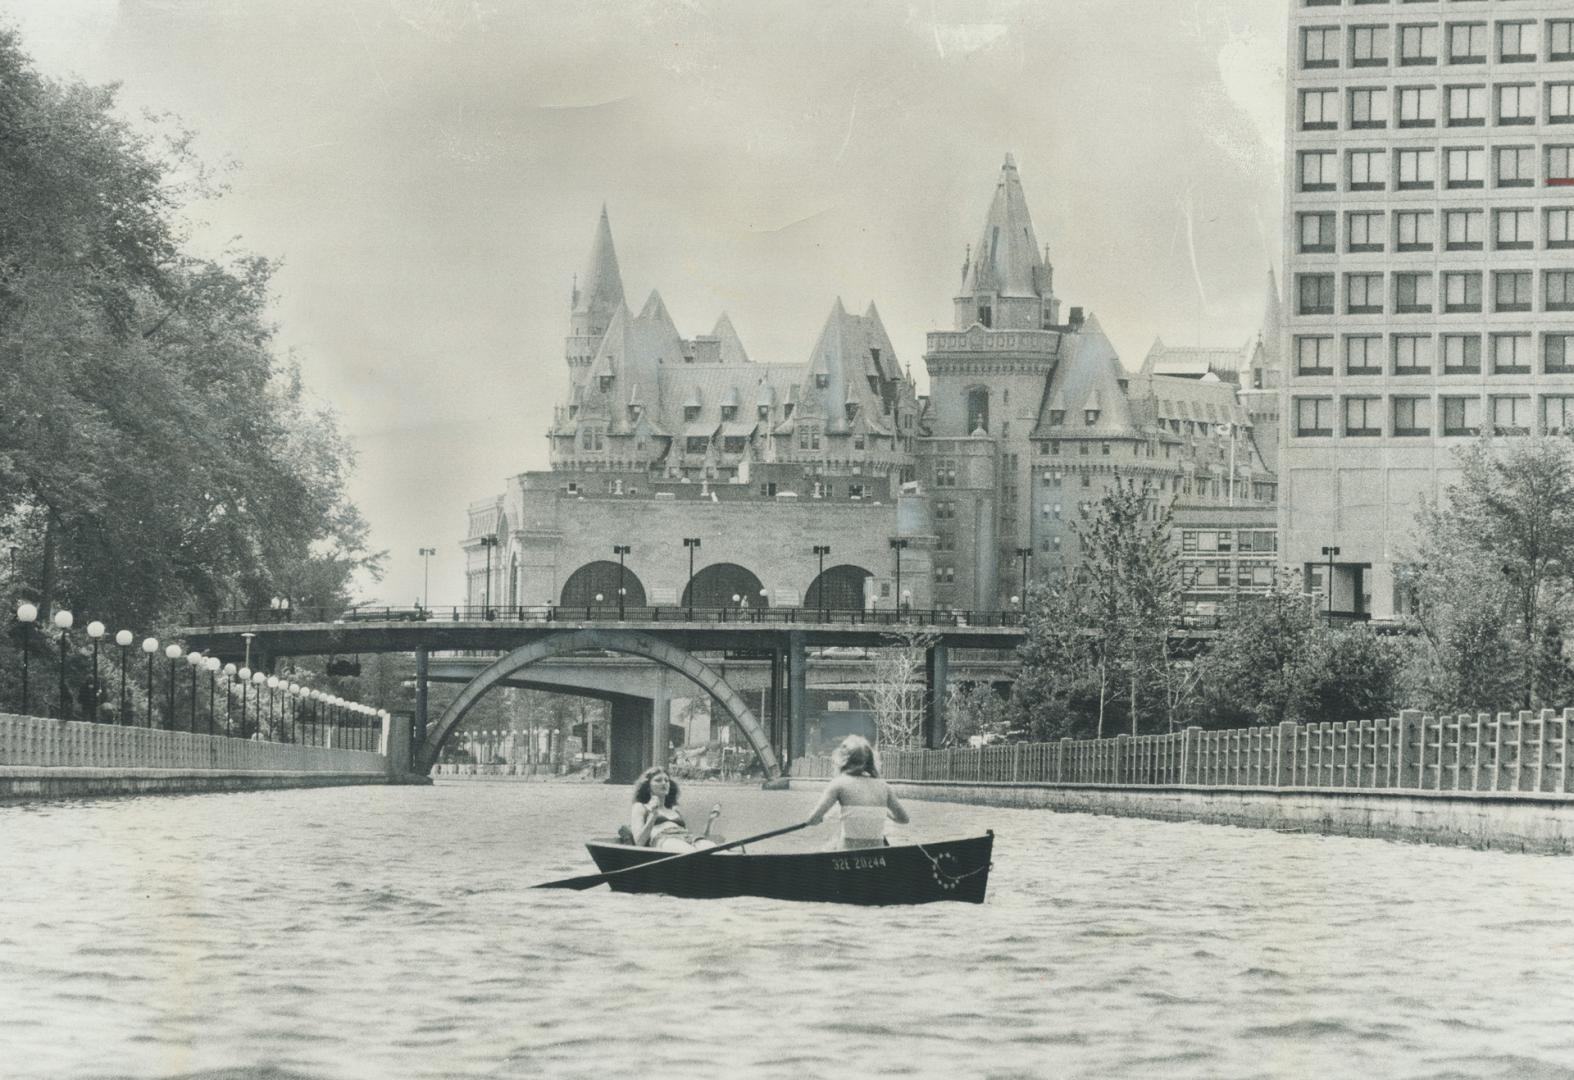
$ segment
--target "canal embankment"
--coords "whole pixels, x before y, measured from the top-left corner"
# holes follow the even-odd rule
[[[1438,716],[1409,711],[1381,720],[1210,731],[1194,728],[1163,735],[925,750],[896,750],[882,753],[882,771],[903,798],[1240,826],[1543,853],[1574,854],[1574,762],[1569,753],[1574,710]],[[831,774],[831,759],[813,755],[793,762],[791,786],[815,786]]]
[[[375,750],[242,739],[229,736],[0,714],[0,801],[13,801],[153,794],[185,794],[429,781],[408,775],[408,719],[399,716],[386,720]]]

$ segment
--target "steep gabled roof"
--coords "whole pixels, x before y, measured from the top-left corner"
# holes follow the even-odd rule
[[[1034,436],[1132,436],[1138,434],[1128,405],[1127,388],[1121,384],[1130,378],[1095,317],[1090,314],[1078,330],[1064,339],[1062,357],[1053,374],[1045,406],[1035,427]],[[1050,410],[1065,411],[1064,423],[1057,425],[1050,423]],[[1097,410],[1095,424],[1086,424],[1087,410]]]
[[[856,404],[858,413],[869,416],[872,430],[888,435],[880,391],[870,385],[870,376],[874,376],[877,384],[883,377],[888,362],[894,370],[897,365],[888,336],[876,313],[864,316],[849,315],[839,298],[835,301],[810,358],[803,387],[801,408],[805,416],[824,417],[827,432],[839,433],[847,431],[846,404]],[[825,385],[820,387],[821,375]]]
[[[978,244],[971,254],[971,274],[965,278],[965,291],[973,294],[992,293],[1003,296],[1033,297],[1042,295],[1044,264],[1013,157],[1007,153]]]
[[[718,320],[711,334],[720,341],[720,359],[722,364],[740,364],[749,363],[750,359],[728,315],[724,312]]]

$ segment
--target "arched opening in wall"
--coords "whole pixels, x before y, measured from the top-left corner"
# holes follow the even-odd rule
[[[596,561],[582,566],[573,572],[565,583],[561,595],[561,606],[566,609],[579,608],[616,608],[619,602],[618,591],[621,571],[621,585],[626,591],[624,601],[625,607],[643,607],[647,604],[645,591],[642,584],[633,572],[613,561]]]
[[[819,611],[861,611],[865,606],[865,582],[873,576],[871,572],[859,566],[844,564],[827,569],[815,579],[806,593],[802,608]]]
[[[968,434],[981,430],[987,433],[989,429],[989,391],[987,387],[974,387],[967,390],[967,417],[966,430]]]
[[[691,585],[686,585],[680,602],[682,607],[711,608],[756,608],[769,606],[768,596],[762,595],[763,585],[752,572],[736,564],[720,563],[705,567],[696,573]]]

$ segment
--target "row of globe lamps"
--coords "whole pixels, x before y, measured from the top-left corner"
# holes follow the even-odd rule
[[[196,723],[198,670],[206,671],[210,678],[208,733],[213,735],[217,677],[222,671],[226,687],[226,731],[230,728],[234,689],[241,689],[241,728],[245,727],[248,687],[255,689],[259,723],[261,716],[261,692],[269,690],[269,726],[277,722],[277,694],[282,690],[287,704],[291,699],[314,710],[306,721],[309,727],[322,707],[333,711],[330,716],[387,719],[389,713],[356,702],[233,663],[223,664],[218,659],[195,650],[186,653],[179,644],[169,643],[162,650],[170,663],[168,721],[174,728],[176,665],[183,655],[191,671],[191,720],[193,731]],[[68,719],[69,702],[65,676],[66,636],[76,620],[69,610],[56,611],[51,620],[60,633],[59,694],[60,719]],[[30,642],[25,630],[37,622],[40,613],[35,605],[22,602],[16,612],[17,621],[23,625],[22,708],[24,715],[29,707]],[[126,695],[128,654],[135,638],[131,630],[118,630],[113,640],[120,649],[120,702],[117,714],[124,723],[128,712]],[[96,703],[101,697],[99,658],[101,642],[107,632],[104,623],[94,620],[84,629],[93,646],[93,699]],[[161,648],[158,639],[150,636],[142,640],[141,649],[147,659],[148,726],[153,727],[153,692],[154,660]]]

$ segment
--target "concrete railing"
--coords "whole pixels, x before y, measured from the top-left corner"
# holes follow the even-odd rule
[[[881,773],[889,779],[963,782],[1116,785],[1144,787],[1220,787],[1386,789],[1401,791],[1569,794],[1574,791],[1574,762],[1570,750],[1574,709],[1431,716],[1411,709],[1394,718],[1304,725],[1293,723],[1209,732],[1195,727],[1168,734],[932,750],[882,750]],[[827,778],[833,769],[828,756],[805,756],[793,762],[790,775],[797,778]]]
[[[248,740],[194,733],[0,714],[0,768],[9,766],[123,770],[158,769],[227,772],[297,772],[351,774],[382,774],[388,770],[387,759],[379,752]]]

